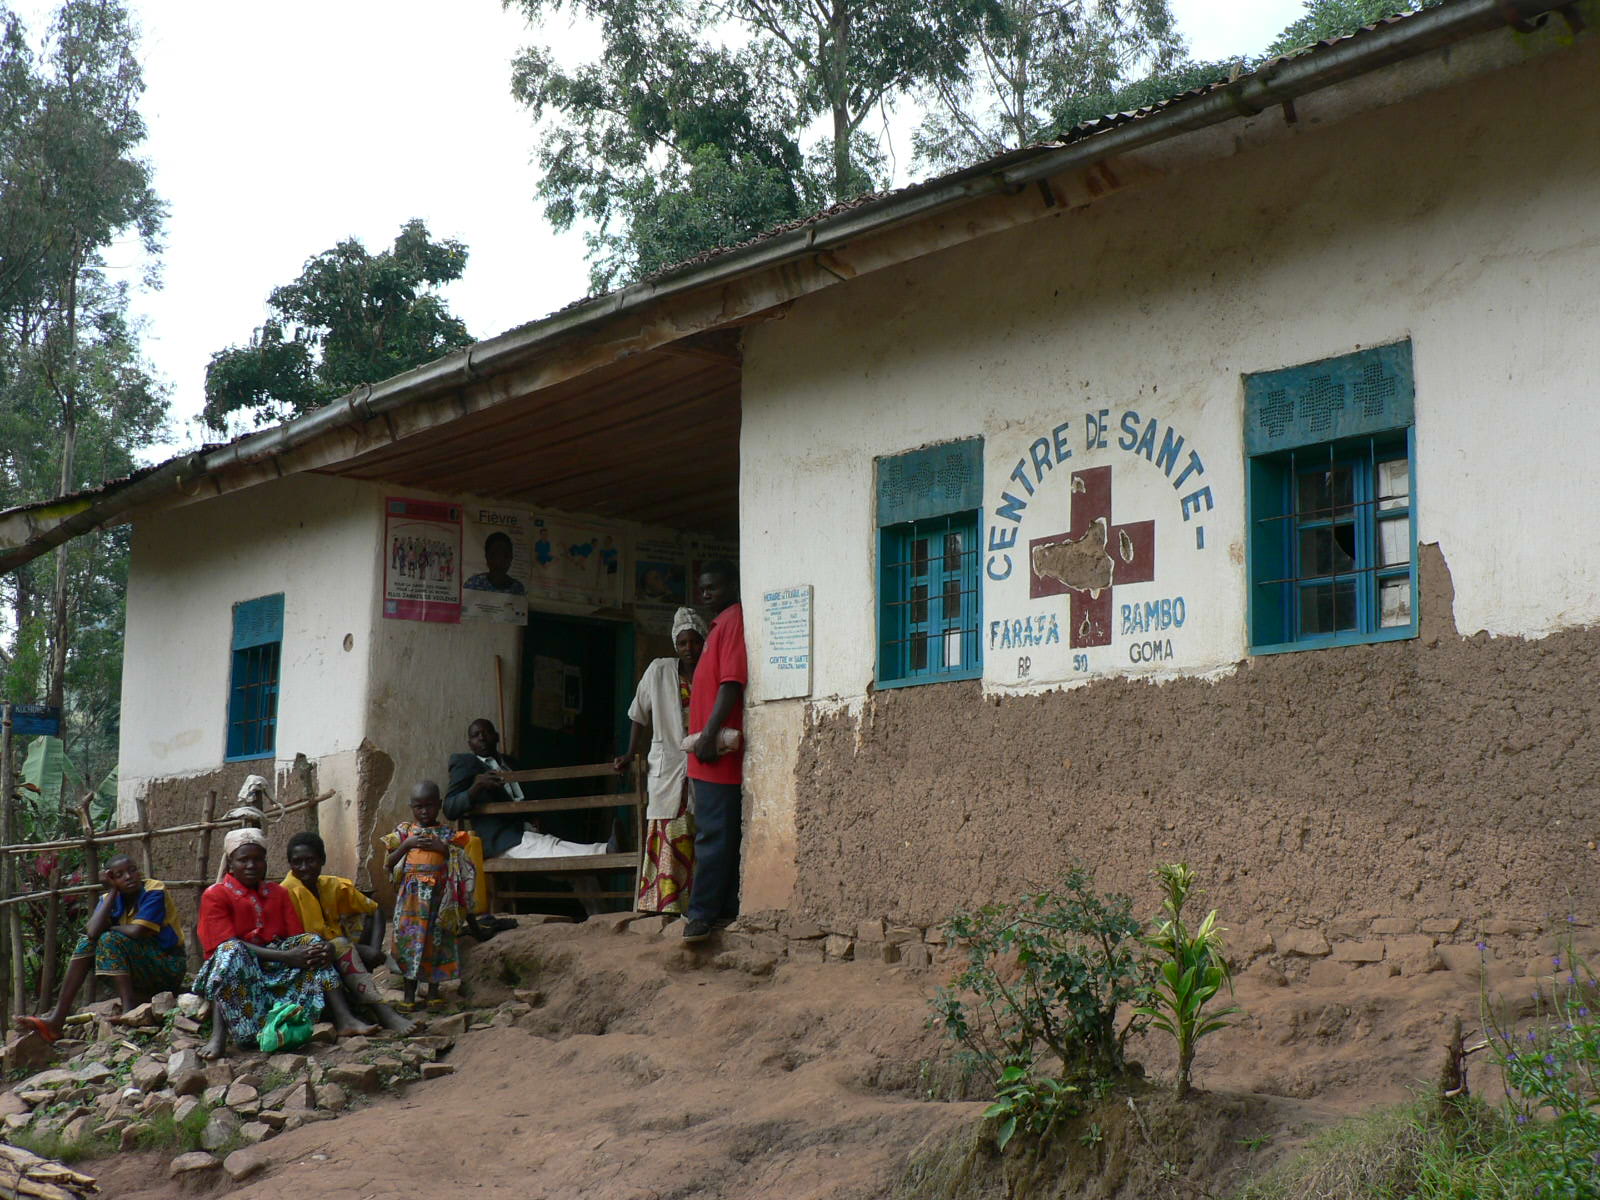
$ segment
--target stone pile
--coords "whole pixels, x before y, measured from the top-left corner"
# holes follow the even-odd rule
[[[427,1025],[415,1035],[335,1038],[332,1025],[318,1024],[312,1042],[291,1052],[271,1055],[235,1049],[228,1058],[208,1063],[199,1057],[207,1013],[199,997],[165,994],[132,1011],[122,1023],[110,1022],[114,1001],[89,1007],[88,1020],[72,1027],[86,1036],[58,1041],[52,1048],[54,1065],[35,1071],[0,1095],[0,1138],[32,1144],[95,1144],[107,1152],[165,1145],[175,1150],[200,1145],[171,1159],[169,1172],[173,1179],[224,1170],[235,1180],[247,1178],[271,1163],[262,1145],[284,1131],[330,1119],[387,1091],[454,1072],[444,1058],[468,1028],[507,1025],[531,1007],[513,1000],[496,1009],[427,1017]],[[20,1061],[14,1047],[8,1047],[8,1064]]]

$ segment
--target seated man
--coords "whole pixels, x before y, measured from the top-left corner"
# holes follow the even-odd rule
[[[109,889],[91,916],[75,949],[55,1008],[46,1017],[20,1016],[18,1027],[32,1030],[48,1042],[58,1041],[75,999],[91,968],[112,980],[125,1014],[135,1006],[137,992],[146,995],[182,991],[186,962],[183,939],[171,921],[165,886],[160,880],[145,880],[130,855],[119,853],[109,860],[100,878]]]
[[[483,842],[485,856],[554,857],[616,852],[620,847],[620,828],[614,821],[609,843],[569,843],[538,831],[537,823],[520,814],[482,814],[477,811],[482,805],[522,801],[525,797],[518,783],[505,780],[502,774],[516,769],[509,760],[498,753],[499,735],[492,722],[481,717],[468,726],[469,753],[452,754],[449,764],[449,781],[443,812],[452,820],[468,819]]]

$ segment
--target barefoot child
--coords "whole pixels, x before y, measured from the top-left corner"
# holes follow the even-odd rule
[[[110,859],[100,878],[109,889],[94,911],[76,947],[55,1008],[45,1017],[19,1017],[18,1026],[32,1029],[48,1042],[58,1041],[77,994],[93,966],[96,973],[110,978],[118,993],[123,1014],[133,1010],[137,992],[149,996],[163,992],[181,992],[186,963],[182,936],[170,922],[164,884],[160,880],[145,879],[129,855],[119,854]]]
[[[381,840],[389,852],[385,863],[398,887],[394,913],[393,952],[403,971],[405,1006],[414,1006],[419,981],[427,981],[429,1004],[440,1002],[440,983],[458,977],[457,933],[466,925],[475,883],[474,869],[465,849],[469,834],[453,831],[439,820],[441,797],[437,784],[426,780],[413,787],[411,803],[414,821],[403,822]]]
[[[327,856],[323,840],[316,833],[304,832],[291,836],[286,853],[290,870],[283,882],[307,932],[319,935],[333,947],[334,961],[350,1000],[370,1008],[384,1028],[403,1034],[413,1031],[414,1023],[400,1016],[384,1002],[382,992],[370,971],[383,962],[384,920],[380,905],[360,892],[349,879],[321,873]],[[370,920],[370,932],[365,941],[358,941],[364,920]],[[376,1032],[376,1026],[365,1026],[359,1031],[368,1034]]]

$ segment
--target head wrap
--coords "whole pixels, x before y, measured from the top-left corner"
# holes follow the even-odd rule
[[[244,845],[259,845],[265,849],[267,845],[267,838],[259,829],[244,827],[229,832],[223,839],[222,856],[217,875],[217,879],[220,883],[227,873],[228,860],[233,852]]]
[[[689,607],[680,607],[676,611],[672,625],[671,636],[674,642],[680,634],[687,629],[691,629],[698,633],[703,640],[707,635],[707,629],[703,620],[695,610]]]

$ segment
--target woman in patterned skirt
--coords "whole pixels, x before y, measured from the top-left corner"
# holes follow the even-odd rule
[[[266,838],[259,830],[244,827],[226,835],[219,881],[202,893],[197,931],[206,960],[195,980],[194,991],[212,1001],[213,1034],[199,1055],[209,1059],[224,1055],[230,1034],[237,1041],[254,1041],[274,1006],[287,1000],[302,1005],[313,1021],[327,1008],[340,1034],[352,1034],[364,1030],[345,1002],[330,946],[320,937],[306,933],[290,897],[281,885],[266,881]]]
[[[632,724],[627,751],[613,761],[619,774],[638,758],[645,741],[649,737],[647,825],[644,860],[637,906],[642,911],[683,914],[691,891],[694,867],[694,820],[690,806],[683,741],[687,730],[687,715],[693,675],[705,643],[706,625],[693,608],[678,608],[671,630],[677,657],[658,659],[649,664],[628,713]]]

